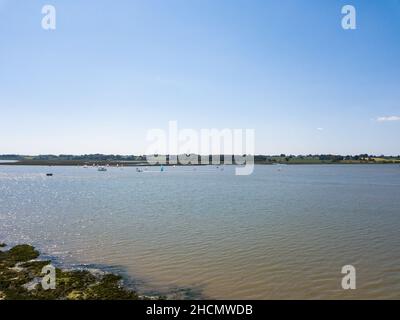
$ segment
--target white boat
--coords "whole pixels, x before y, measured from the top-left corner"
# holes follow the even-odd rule
[[[108,170],[104,167],[98,167],[98,171],[102,171],[103,172]]]

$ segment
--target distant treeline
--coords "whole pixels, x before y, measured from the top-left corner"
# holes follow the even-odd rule
[[[294,155],[280,154],[278,155],[255,155],[254,159],[256,163],[280,163],[285,162],[292,163],[315,162],[365,162],[400,161],[400,156],[371,155],[367,154],[351,155],[318,154],[316,155]],[[5,155],[0,155],[0,160],[39,161],[93,161],[112,161],[116,162],[125,161],[146,161],[146,155],[116,155],[96,154],[74,155],[63,154],[59,155],[41,155],[33,156],[27,155],[7,154]],[[221,162],[223,163],[224,155],[220,155]],[[209,156],[211,162],[212,155]],[[169,159],[170,155],[166,157]]]
[[[8,154],[6,155],[0,155],[0,160],[29,160],[52,161],[137,161],[146,160],[146,156],[122,155],[114,155],[96,154],[74,155],[60,154],[62,155],[36,155],[38,156],[22,155]]]
[[[400,159],[400,155],[398,156],[373,155],[366,154],[354,155],[341,155],[327,154],[323,154],[311,155],[313,154],[305,155],[290,155],[280,154],[282,155],[266,156],[262,155],[254,157],[259,160],[273,161],[277,159],[288,161],[293,160],[313,160],[311,159],[322,161],[340,162],[341,161],[374,161],[378,159],[396,160]]]

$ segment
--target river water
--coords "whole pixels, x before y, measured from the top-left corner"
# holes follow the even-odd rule
[[[269,166],[257,165],[251,176],[235,176],[233,166],[225,166],[223,171],[215,166],[165,168],[164,173],[154,166],[141,173],[132,168],[109,168],[107,172],[99,172],[95,168],[65,167],[0,166],[0,241],[10,244],[31,243],[47,255],[51,255],[66,264],[74,263],[111,266],[134,281],[136,288],[145,292],[181,292],[183,297],[241,299],[348,299],[400,298],[400,167],[396,165],[315,165]],[[357,290],[343,290],[341,285],[343,265],[353,265],[356,269]],[[48,171],[55,174],[51,177],[45,177]]]

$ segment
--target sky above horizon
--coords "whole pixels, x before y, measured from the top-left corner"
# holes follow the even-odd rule
[[[0,154],[79,154],[96,153],[119,154],[144,154],[148,145],[146,134],[152,128],[168,129],[168,121],[177,120],[179,128],[255,129],[256,154],[308,154],[312,153],[355,154],[362,153],[400,155],[400,0],[366,1],[267,0],[162,0],[120,1],[0,0]],[[343,30],[341,7],[347,4],[354,5],[357,11],[357,30]],[[42,30],[42,5],[51,4],[57,9],[56,30]]]

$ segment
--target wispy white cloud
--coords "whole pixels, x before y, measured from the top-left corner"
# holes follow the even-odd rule
[[[400,116],[381,116],[383,117],[378,117],[377,120],[379,122],[396,121],[400,121]]]
[[[319,131],[323,131],[325,129],[321,127],[318,127],[317,130]]]

